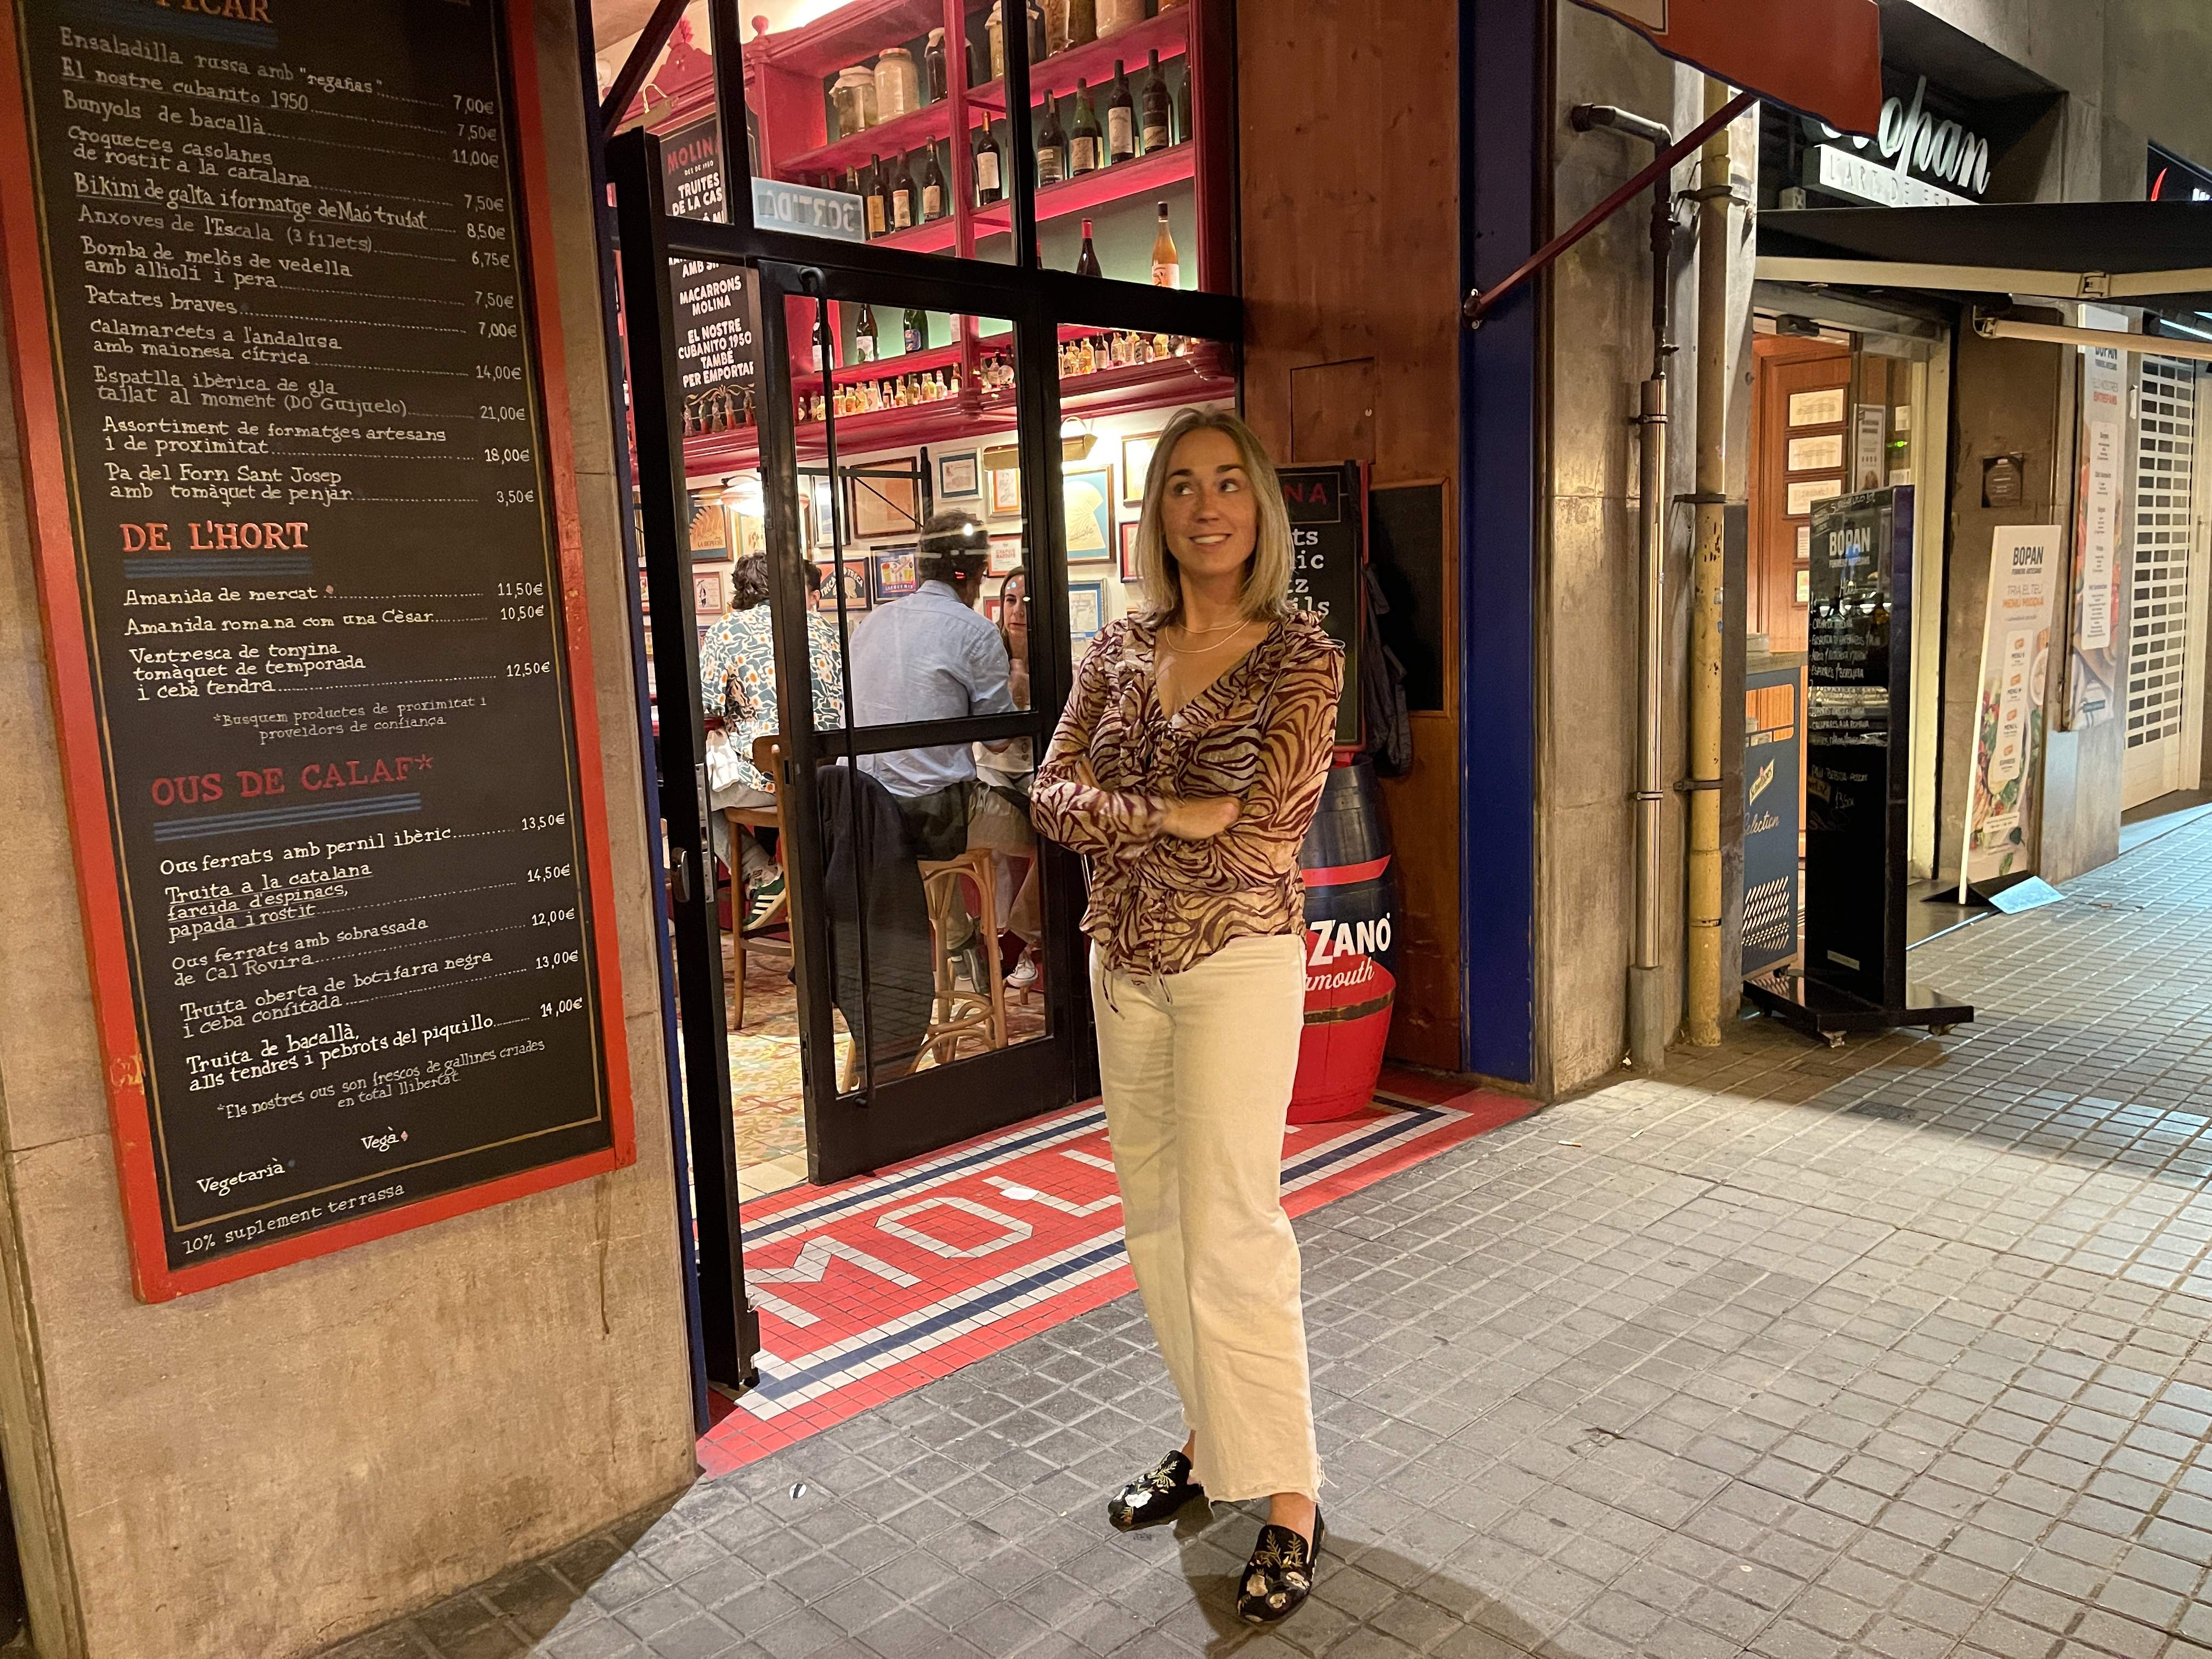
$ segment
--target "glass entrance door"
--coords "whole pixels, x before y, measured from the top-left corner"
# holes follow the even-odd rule
[[[763,477],[776,640],[783,814],[799,997],[810,1178],[830,1182],[1054,1109],[1076,1098],[1076,1048],[1084,1018],[1077,862],[1030,832],[1026,797],[1071,677],[1071,634],[1060,604],[1065,556],[1057,447],[1056,328],[1042,315],[985,315],[957,283],[895,280],[762,263]],[[958,442],[918,442],[951,406],[963,415]]]

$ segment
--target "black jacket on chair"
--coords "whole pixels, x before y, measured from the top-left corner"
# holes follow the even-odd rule
[[[816,772],[824,865],[824,894],[830,917],[833,998],[878,1079],[905,1075],[910,1070],[929,1025],[934,998],[932,931],[920,867],[896,798],[878,781],[853,767],[827,764]]]

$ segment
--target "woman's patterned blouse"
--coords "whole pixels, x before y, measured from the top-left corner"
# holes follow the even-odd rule
[[[1304,925],[1298,853],[1319,805],[1330,762],[1343,672],[1341,650],[1309,611],[1280,621],[1244,659],[1170,717],[1158,702],[1154,674],[1155,629],[1133,616],[1101,631],[1077,670],[1073,690],[1032,792],[1033,820],[1039,832],[1090,858],[1091,897],[1082,924],[1111,969],[1140,977],[1182,973],[1236,938],[1302,933]],[[1243,810],[1230,830],[1204,842],[1184,842],[1164,833],[1164,800],[1234,796]]]

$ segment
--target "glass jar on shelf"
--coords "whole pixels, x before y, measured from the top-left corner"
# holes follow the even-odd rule
[[[875,75],[866,66],[853,66],[841,71],[831,90],[831,101],[839,138],[850,137],[876,124],[878,103]]]
[[[920,80],[912,55],[905,46],[894,46],[884,49],[878,56],[874,70],[874,82],[877,119],[886,122],[915,112],[921,107]]]

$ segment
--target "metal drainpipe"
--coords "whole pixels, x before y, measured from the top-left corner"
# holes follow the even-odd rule
[[[1662,815],[1667,793],[1663,780],[1663,703],[1664,569],[1670,500],[1668,360],[1675,349],[1671,326],[1671,268],[1675,226],[1671,178],[1663,176],[1654,182],[1651,216],[1653,368],[1642,387],[1638,423],[1641,436],[1638,629],[1638,718],[1635,805],[1635,884],[1632,951],[1627,986],[1629,1057],[1638,1071],[1660,1071],[1672,1030],[1662,955],[1663,924]],[[1662,152],[1674,142],[1671,130],[1660,123],[1610,106],[1582,105],[1571,111],[1570,122],[1580,132],[1603,126],[1637,137]]]
[[[1694,1047],[1716,1047],[1721,1039],[1723,884],[1720,819],[1722,765],[1723,594],[1727,479],[1726,439],[1731,338],[1729,310],[1735,188],[1730,130],[1723,126],[1705,143],[1695,196],[1701,204],[1698,240],[1698,279],[1695,550],[1692,569],[1692,633],[1687,738],[1691,781],[1687,867],[1686,1035]],[[1708,116],[1723,110],[1731,94],[1724,82],[1706,80],[1705,106]]]

